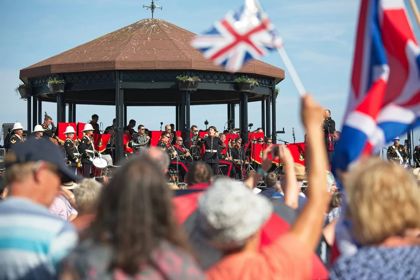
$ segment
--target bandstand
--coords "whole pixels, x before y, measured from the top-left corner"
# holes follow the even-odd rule
[[[80,104],[103,105],[115,105],[115,116],[117,121],[116,160],[123,158],[123,127],[127,122],[127,106],[174,106],[176,114],[175,118],[177,130],[182,130],[185,138],[190,128],[190,105],[227,104],[227,123],[231,129],[235,123],[235,105],[239,105],[239,124],[242,138],[246,140],[248,131],[248,102],[261,102],[261,126],[267,135],[271,135],[275,144],[276,138],[276,103],[277,93],[274,86],[284,79],[284,71],[269,64],[254,60],[245,65],[238,73],[229,73],[207,60],[197,51],[189,45],[195,34],[163,20],[155,19],[144,19],[79,46],[20,70],[20,78],[24,84],[21,88],[21,96],[27,100],[27,115],[29,132],[33,125],[42,122],[42,102],[53,102],[57,103],[57,122],[76,122],[76,106]]]

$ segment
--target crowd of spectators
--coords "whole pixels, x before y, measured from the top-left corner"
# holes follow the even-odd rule
[[[362,160],[341,178],[345,192],[339,191],[329,171],[328,146],[325,142],[325,110],[308,95],[302,98],[301,117],[306,133],[306,166],[296,164],[286,145],[270,145],[264,150],[260,169],[249,173],[247,180],[239,181],[221,176],[215,177],[212,168],[204,162],[194,162],[185,177],[187,187],[181,191],[168,184],[167,175],[170,161],[167,153],[157,148],[145,149],[140,155],[129,159],[100,183],[94,179],[81,180],[66,166],[59,148],[47,140],[30,140],[14,145],[5,157],[6,171],[1,179],[0,198],[0,279],[259,279],[418,279],[420,274],[420,192],[416,178],[397,164],[374,158]],[[340,250],[340,230],[347,233],[347,243],[351,250]],[[280,160],[283,166],[280,174],[271,171],[273,160]]]

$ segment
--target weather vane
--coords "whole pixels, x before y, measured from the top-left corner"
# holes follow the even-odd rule
[[[152,18],[153,20],[154,16],[154,13],[155,9],[161,9],[162,11],[162,6],[157,5],[154,0],[152,0],[150,5],[143,5],[143,8],[149,9],[151,10]]]

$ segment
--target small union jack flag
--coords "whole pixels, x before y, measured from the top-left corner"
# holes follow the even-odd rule
[[[281,47],[282,43],[281,38],[276,34],[274,26],[270,21],[266,14],[264,13],[256,0],[247,0],[244,7],[235,13],[229,13],[221,20],[215,23],[211,29],[203,34],[195,37],[192,42],[192,46],[202,52],[205,57],[211,60],[217,65],[221,65],[227,70],[231,72],[237,72],[249,59],[256,59],[266,54],[267,51],[271,51]]]

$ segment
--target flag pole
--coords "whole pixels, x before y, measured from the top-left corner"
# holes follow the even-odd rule
[[[413,15],[414,14],[418,25],[420,26],[420,14],[417,6],[415,2],[415,0],[410,0],[410,4],[413,11]]]
[[[297,89],[300,96],[302,97],[306,95],[306,91],[301,80],[296,71],[294,66],[288,56],[283,46],[279,47],[277,50],[285,65],[286,69],[287,69],[294,84]]]

